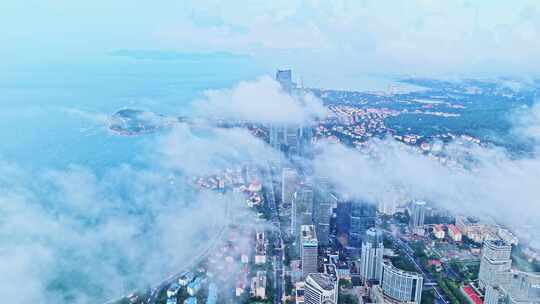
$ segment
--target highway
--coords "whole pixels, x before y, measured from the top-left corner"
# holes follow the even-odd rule
[[[263,177],[265,193],[265,199],[272,212],[271,222],[276,232],[276,242],[274,260],[274,288],[275,292],[274,299],[274,304],[282,303],[284,279],[283,266],[284,255],[283,248],[283,242],[278,210],[276,202],[273,181],[273,175],[269,164],[268,163],[265,171],[264,169]]]
[[[206,258],[213,251],[215,246],[220,244],[224,236],[228,230],[228,221],[224,221],[224,224],[219,229],[218,233],[209,241],[207,246],[197,255],[191,258],[182,268],[155,285],[155,287],[151,288],[151,293],[146,303],[151,304],[156,303],[158,295],[163,288],[167,288],[174,281],[178,280],[179,277],[187,271],[191,270]],[[227,196],[225,207],[224,217],[230,220],[230,213],[232,198]],[[118,299],[108,301],[103,304],[113,304],[129,297],[129,294]],[[131,294],[137,292],[137,290],[130,293]]]

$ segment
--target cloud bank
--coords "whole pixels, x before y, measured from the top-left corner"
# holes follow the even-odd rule
[[[468,214],[486,218],[491,218],[518,231],[522,237],[540,247],[540,239],[532,231],[538,231],[540,227],[540,156],[537,151],[532,157],[516,159],[501,149],[472,146],[467,147],[456,143],[447,146],[445,153],[458,162],[464,164],[466,168],[460,168],[443,164],[435,157],[428,157],[389,139],[381,141],[373,139],[370,143],[370,152],[366,154],[339,144],[322,144],[318,149],[314,162],[315,174],[329,177],[339,191],[347,195],[374,203],[390,201],[402,204],[413,199],[426,200],[459,214]],[[528,124],[524,136],[533,136],[538,139],[540,104],[536,104],[527,119]]]
[[[244,200],[231,193],[223,195],[193,188],[190,183],[192,176],[208,174],[227,168],[235,168],[246,161],[255,162],[272,159],[279,156],[244,129],[217,129],[201,126],[193,129],[185,125],[179,126],[151,143],[147,152],[150,160],[145,168],[120,165],[108,169],[98,176],[91,168],[73,165],[68,168],[51,171],[37,171],[12,163],[0,162],[0,291],[5,302],[20,303],[26,302],[43,303],[94,303],[114,299],[134,290],[156,284],[169,275],[181,269],[207,245],[221,227],[231,220],[225,217],[226,201],[233,208],[245,208]]]
[[[136,5],[127,0],[111,1],[100,0],[89,3],[61,1],[40,3],[40,12],[30,12],[24,4],[13,2],[5,5],[0,14],[4,26],[0,29],[0,40],[5,47],[0,50],[4,63],[10,65],[17,63],[25,69],[28,62],[43,63],[31,51],[40,48],[41,56],[63,60],[90,54],[108,54],[115,50],[172,50],[188,53],[228,52],[251,56],[257,64],[268,70],[285,65],[293,68],[306,77],[306,83],[315,86],[357,88],[365,75],[480,76],[540,76],[540,62],[537,55],[540,51],[540,4],[535,0],[497,1],[471,1],[467,0],[447,1],[409,0],[384,1],[370,0],[336,0],[331,2],[307,0],[261,2],[229,1],[160,1]],[[122,22],[118,25],[118,16],[128,6],[131,15],[122,17]]]
[[[279,83],[267,76],[263,76],[253,81],[247,81],[241,82],[232,89],[206,91],[204,98],[194,103],[195,112],[199,115],[225,119],[238,120],[259,123],[302,124],[310,123],[314,119],[323,117],[328,113],[321,100],[308,93],[300,93],[291,95],[283,91]]]
[[[86,168],[72,167],[63,171],[55,171],[36,174],[13,165],[2,163],[0,169],[2,176],[0,191],[0,238],[2,245],[0,252],[0,291],[5,302],[20,303],[28,302],[41,303],[87,303],[107,300],[124,294],[136,287],[143,287],[155,283],[186,263],[227,219],[221,217],[214,211],[224,209],[223,198],[213,193],[196,193],[179,184],[171,184],[168,176],[156,172],[136,170],[127,166],[110,169],[104,176],[98,177]]]

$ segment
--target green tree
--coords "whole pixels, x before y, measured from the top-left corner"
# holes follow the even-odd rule
[[[358,300],[354,295],[348,294],[343,294],[338,296],[338,304],[358,304]]]
[[[435,295],[433,291],[434,290],[425,290],[422,292],[421,303],[422,304],[431,304],[435,303]]]

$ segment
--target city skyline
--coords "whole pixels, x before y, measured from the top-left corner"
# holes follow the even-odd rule
[[[540,7],[534,0],[502,1],[323,1],[231,2],[158,1],[154,3],[55,1],[5,2],[0,10],[1,34],[0,64],[5,70],[0,79],[0,303],[138,304],[313,304],[404,303],[427,304],[484,303],[488,304],[539,303],[540,293],[540,106]]]

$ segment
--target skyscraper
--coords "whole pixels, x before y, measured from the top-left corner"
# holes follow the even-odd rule
[[[313,207],[314,195],[312,186],[307,184],[299,184],[293,198],[291,218],[291,234],[294,236],[298,236],[300,232],[300,226],[305,225],[313,225]]]
[[[297,173],[295,169],[289,168],[283,168],[281,182],[281,200],[282,206],[287,207],[291,206],[294,195],[296,191],[297,177]]]
[[[285,127],[284,128],[284,143],[285,151],[289,155],[299,155],[301,150],[302,128],[297,125],[290,125]]]
[[[495,287],[508,284],[509,276],[509,272],[511,268],[511,251],[512,247],[501,240],[486,240],[483,245],[479,274],[479,287],[486,289],[488,286]]]
[[[338,199],[336,211],[336,228],[337,236],[342,238],[346,237],[348,242],[349,229],[350,227],[350,214],[351,202],[346,200]]]
[[[367,230],[366,235],[362,243],[361,251],[360,270],[360,275],[363,281],[376,280],[380,282],[382,275],[383,258],[384,248],[382,238],[379,233],[375,228],[371,228]]]
[[[356,202],[351,204],[350,211],[349,245],[350,246],[356,248],[360,248],[362,241],[365,236],[368,229],[375,227],[376,213],[376,208],[374,205],[364,202]]]
[[[330,188],[326,179],[320,178],[317,181],[317,185],[314,198],[313,217],[314,224],[316,228],[316,231],[320,245],[326,246],[329,245],[330,223],[333,208],[334,204],[337,204],[337,198],[330,192]]]
[[[381,284],[384,295],[389,297],[394,300],[401,302],[408,303],[412,302],[417,304],[421,304],[421,298],[423,282],[423,278],[420,274],[401,270],[393,266],[390,262],[383,263],[383,268]]]
[[[303,155],[308,148],[308,145],[311,140],[311,128],[308,126],[304,126],[297,124],[273,124],[269,126],[269,144],[274,148],[285,153],[287,156]]]
[[[366,232],[370,228],[375,227],[376,212],[376,208],[375,206],[365,202],[339,201],[337,204],[337,212],[336,227],[338,238],[343,239],[346,235],[347,243],[347,247],[352,248],[360,249],[362,241]]]
[[[284,127],[280,125],[272,124],[269,127],[269,142],[270,146],[277,150],[282,150],[282,147],[284,135]]]
[[[296,85],[292,80],[292,70],[288,69],[284,69],[286,70],[277,70],[275,79],[279,82],[282,87],[284,91],[290,92],[294,87],[295,89]]]
[[[306,277],[305,283],[304,304],[338,304],[338,290],[337,281],[333,280],[331,276],[325,274],[319,273],[314,273]]]
[[[540,303],[540,273],[530,273],[518,271],[508,272],[509,281],[505,286],[487,286],[485,291],[484,304],[505,304],[512,303],[510,304],[518,303],[523,304],[536,303]]]
[[[423,236],[423,230],[424,224],[425,212],[426,202],[422,201],[416,201],[411,203],[410,210],[410,221],[409,226],[411,230],[411,232],[417,234],[422,234]]]
[[[318,243],[314,225],[302,225],[300,233],[301,251],[301,257],[302,277],[305,278],[308,274],[317,273],[318,271]]]

